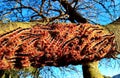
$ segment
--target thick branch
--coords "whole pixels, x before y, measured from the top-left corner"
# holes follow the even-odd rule
[[[100,62],[97,61],[95,62],[93,62],[87,63],[82,66],[83,72],[83,74],[84,78],[104,78],[104,77],[100,72],[98,68],[98,63]]]
[[[107,29],[115,34],[115,38],[117,45],[117,49],[120,53],[120,18],[117,19],[117,20],[106,26],[105,26]]]

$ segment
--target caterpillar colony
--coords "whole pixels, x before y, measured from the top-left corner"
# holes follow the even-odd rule
[[[78,24],[68,23],[70,24],[62,23],[51,23],[53,24],[45,25],[38,24],[30,28],[18,28],[12,31],[0,35],[0,70],[16,68],[22,68],[31,66],[35,67],[48,66],[54,65],[55,66],[63,66],[71,64],[82,64],[88,62],[95,61],[99,60],[103,58],[109,58],[114,56],[117,54],[115,41],[114,39],[115,37],[113,33],[110,33],[104,29],[105,28],[98,25],[94,25],[86,23],[87,24]]]

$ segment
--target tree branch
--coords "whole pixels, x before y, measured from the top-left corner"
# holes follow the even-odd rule
[[[58,1],[60,2],[62,6],[66,9],[66,13],[69,15],[69,19],[71,22],[75,22],[76,21],[80,23],[86,23],[88,21],[80,15],[68,2],[69,1],[63,0]]]

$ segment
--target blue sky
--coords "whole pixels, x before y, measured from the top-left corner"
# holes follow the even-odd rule
[[[109,19],[111,18],[107,12],[102,12],[104,11],[103,7],[97,4],[93,6],[91,6],[95,8],[98,10],[96,13],[94,9],[92,9],[78,10],[80,9],[76,10],[81,13],[84,17],[88,18],[97,23],[103,25],[105,25],[111,22],[116,19],[120,16],[120,5],[119,7],[120,1],[118,0],[116,0],[115,3],[116,4],[117,4],[119,5],[115,7],[117,8],[108,7],[111,4],[109,2],[105,3],[107,5],[105,6],[109,8],[110,13],[113,15],[113,19]],[[62,67],[58,68],[54,67],[45,67],[41,70],[41,74],[43,77],[44,78],[55,78],[53,77],[55,76],[56,78],[82,78],[82,72],[81,65],[73,66],[69,65],[68,67]],[[110,60],[102,59],[99,66],[101,73],[107,76],[112,76],[118,74],[120,74],[120,69],[119,71],[120,65],[120,64],[118,64],[120,61],[118,60],[108,59]],[[29,21],[28,20],[30,19],[29,15],[30,17],[33,12],[25,9],[23,9],[22,14],[23,12],[23,17],[24,15],[25,19],[22,19],[20,14],[17,14],[19,18],[19,20]],[[0,11],[4,9],[8,8],[13,4],[9,4],[9,6],[8,6],[0,1]],[[11,20],[12,21],[16,20],[16,17],[15,19],[14,14],[10,14],[12,15],[5,16],[4,18],[7,18]],[[59,5],[58,5],[59,3],[57,2],[52,4],[54,5],[54,8],[60,9]],[[57,14],[58,13],[56,13],[52,11],[50,12],[51,14],[51,16],[53,16]],[[82,4],[81,2],[80,5],[82,5],[80,8],[85,6],[83,5]],[[93,2],[89,3],[92,5],[93,5]],[[14,11],[14,13],[17,13],[17,11]],[[34,1],[31,3],[35,4]],[[48,70],[50,69],[50,71],[46,71]],[[50,75],[53,74],[54,76],[53,76]],[[116,12],[113,11],[116,10]],[[60,71],[61,69],[62,71],[62,72]],[[30,0],[26,0],[28,1]],[[92,1],[94,0],[90,0]],[[45,7],[44,9],[46,9]],[[0,18],[2,18],[1,16]],[[37,6],[37,3],[36,4]]]
[[[120,74],[120,60],[110,59],[102,59],[100,65],[99,63],[99,68],[102,74],[106,75],[107,76],[111,76],[111,77],[115,75]]]
[[[56,78],[54,77],[59,78],[83,78],[82,68],[81,67],[83,66],[79,65],[73,66],[69,65],[68,67],[63,67],[57,68],[53,66],[53,67],[45,67],[41,70],[41,74],[43,77],[44,78]],[[115,75],[120,74],[120,60],[108,59],[102,59],[99,65],[100,72],[104,75],[106,76],[110,76],[111,77]],[[49,68],[52,70],[50,71],[46,71],[47,73],[47,74],[44,72],[43,71],[50,69]],[[52,76],[51,77],[51,73],[52,75],[54,74],[55,76],[56,77]],[[61,69],[62,71],[63,72],[60,71]],[[50,72],[52,71],[53,73]]]

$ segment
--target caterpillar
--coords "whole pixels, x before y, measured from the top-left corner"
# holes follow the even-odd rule
[[[117,53],[116,48],[116,44],[114,38],[115,38],[114,34],[107,31],[102,27],[98,25],[93,25],[88,23],[84,24],[64,23],[54,23],[46,25],[38,24],[30,28],[18,28],[12,31],[0,35],[0,70],[16,68],[22,68],[31,66],[35,67],[48,66],[53,66],[51,65],[58,66],[63,66],[71,64],[82,64],[88,62],[95,61],[99,60],[103,58],[109,58],[115,56]]]

